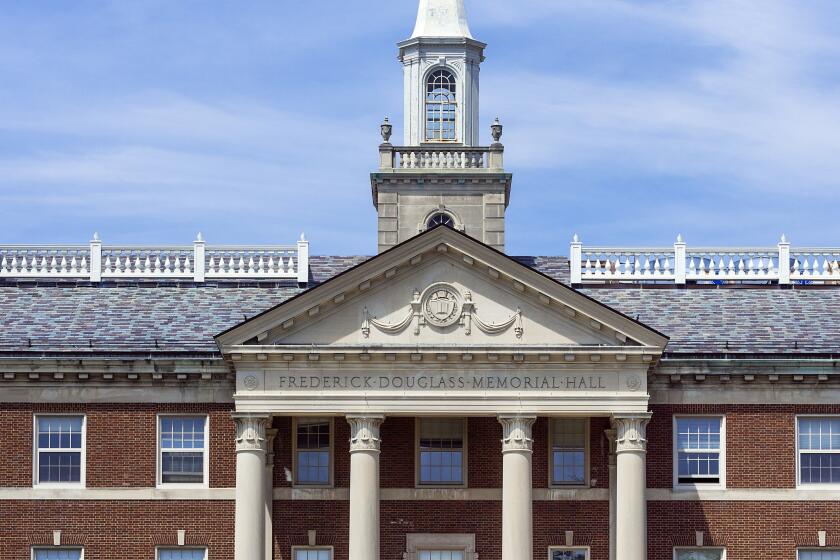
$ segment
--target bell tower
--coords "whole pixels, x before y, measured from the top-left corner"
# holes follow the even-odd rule
[[[406,240],[431,227],[442,225],[453,227],[499,250],[504,250],[504,218],[509,199],[512,176],[503,170],[502,126],[497,119],[490,128],[493,143],[481,147],[479,119],[479,73],[486,45],[472,37],[467,20],[464,0],[420,0],[416,24],[411,37],[399,43],[399,58],[404,68],[404,146],[391,144],[392,126],[388,119],[381,125],[380,170],[371,174],[373,202],[378,212],[378,244],[380,252]]]

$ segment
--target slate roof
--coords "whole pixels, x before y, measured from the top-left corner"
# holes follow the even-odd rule
[[[0,356],[21,353],[91,355],[106,353],[150,355],[170,354],[215,357],[219,354],[213,336],[301,292],[298,285],[286,282],[209,282],[202,284],[174,282],[114,282],[95,285],[84,282],[6,281],[0,284]],[[667,354],[840,354],[840,286],[797,286],[787,290],[769,286],[703,286],[684,288],[659,285],[588,286],[580,291],[671,337]],[[310,258],[312,284],[317,284],[370,258],[362,256]],[[518,261],[564,283],[568,283],[569,261],[563,257],[514,257]]]

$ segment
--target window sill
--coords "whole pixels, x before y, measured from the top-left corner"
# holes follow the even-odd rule
[[[707,484],[675,484],[672,489],[674,492],[695,492],[707,490],[716,491],[727,490],[725,483],[709,483]]]

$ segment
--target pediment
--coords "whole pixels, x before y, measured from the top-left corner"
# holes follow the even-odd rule
[[[667,337],[565,286],[463,234],[444,227],[428,231],[218,336],[216,341],[225,353],[238,346],[256,346],[278,348],[413,348],[418,349],[486,347],[513,348],[645,348],[659,354],[667,342]]]

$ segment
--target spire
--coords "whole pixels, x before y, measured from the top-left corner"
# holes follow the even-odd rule
[[[420,0],[418,14],[415,28],[411,38],[426,37],[462,37],[472,39],[467,20],[464,0]]]

